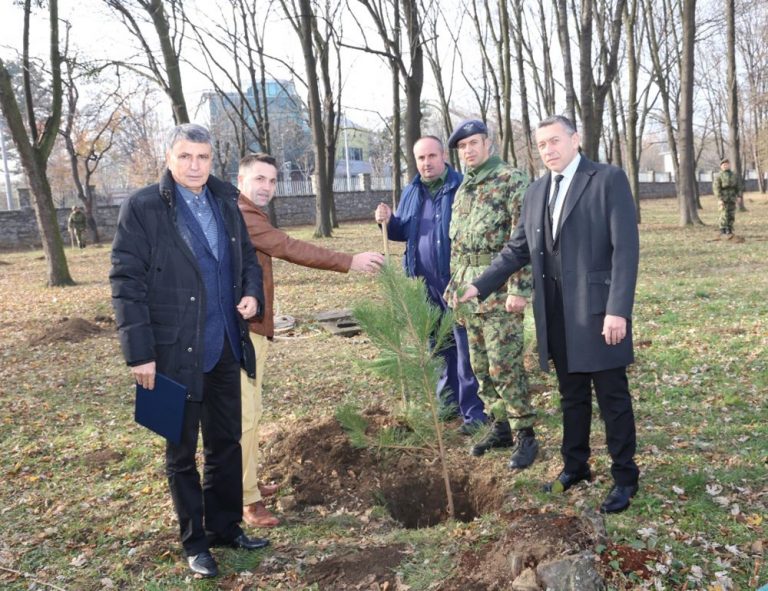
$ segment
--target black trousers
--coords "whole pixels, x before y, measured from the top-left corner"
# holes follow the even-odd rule
[[[187,556],[198,554],[213,545],[228,543],[242,533],[240,522],[242,518],[242,466],[240,440],[241,432],[240,363],[233,355],[229,344],[225,338],[222,353],[216,366],[204,375],[203,402],[188,402],[186,406],[182,439],[179,445],[168,443],[166,449],[166,473],[179,524],[181,541]],[[204,464],[202,487],[195,459],[199,433],[202,429]]]
[[[592,417],[592,385],[595,391],[598,403],[605,425],[607,447],[612,460],[611,472],[616,485],[626,486],[638,484],[639,470],[634,460],[636,448],[636,428],[625,366],[591,373],[568,373],[568,367],[562,294],[559,281],[550,280],[546,293],[548,345],[558,378],[563,418],[563,434],[561,450],[564,461],[564,471],[571,473],[583,472],[587,467],[591,451],[589,443]]]

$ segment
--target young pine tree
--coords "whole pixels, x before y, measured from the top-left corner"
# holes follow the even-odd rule
[[[364,363],[370,370],[394,383],[400,392],[400,401],[393,400],[391,411],[400,415],[408,428],[406,435],[400,430],[385,430],[375,443],[378,447],[420,449],[436,455],[440,461],[446,493],[448,516],[454,517],[454,507],[446,459],[441,418],[445,411],[435,393],[443,362],[439,352],[452,336],[453,317],[450,312],[444,313],[430,302],[423,281],[406,277],[397,265],[385,264],[378,277],[379,297],[362,302],[354,307],[353,312],[357,321],[379,351],[378,359]],[[368,445],[373,443],[365,433],[366,420],[348,406],[337,411],[337,418],[348,432],[353,443],[357,445]]]

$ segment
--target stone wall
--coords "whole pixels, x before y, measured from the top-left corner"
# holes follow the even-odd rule
[[[0,250],[8,250],[39,247],[41,243],[34,212],[30,207],[21,210],[7,211],[0,211]],[[380,201],[390,202],[391,194],[387,191],[336,193],[335,198],[336,208],[339,221],[368,220],[373,221],[373,212]],[[312,194],[300,196],[284,196],[274,199],[278,221],[281,227],[310,224],[314,223],[315,215],[315,198]],[[95,215],[102,242],[107,243],[111,241],[116,229],[119,206],[114,205],[96,207]],[[67,228],[67,220],[71,210],[67,208],[57,210],[58,225],[65,245],[69,245],[69,236]]]
[[[0,211],[0,249],[5,250],[40,247],[40,240],[33,209],[27,208],[22,210],[8,211]],[[389,191],[360,191],[335,194],[336,211],[340,221],[373,220],[373,213],[379,201],[390,202],[391,196]],[[281,227],[313,224],[315,219],[315,198],[313,195],[283,196],[274,198],[278,221]],[[114,234],[119,206],[98,206],[95,213],[101,237],[103,242],[110,242]],[[675,184],[671,182],[640,183],[641,199],[670,198],[675,197]],[[65,244],[69,244],[69,237],[66,225],[70,209],[59,209],[57,213],[60,231]],[[711,182],[701,181],[698,186],[702,195],[712,194]],[[747,180],[746,191],[758,191],[757,180]]]

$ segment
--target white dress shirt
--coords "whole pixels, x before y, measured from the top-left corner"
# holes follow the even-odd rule
[[[554,212],[552,221],[553,237],[556,237],[559,227],[559,222],[565,201],[565,197],[567,194],[576,171],[581,159],[581,154],[577,153],[575,157],[562,172],[557,172],[551,171],[550,189],[548,203],[552,199],[555,186],[555,177],[559,174],[564,175],[560,182],[557,200],[554,207]]]

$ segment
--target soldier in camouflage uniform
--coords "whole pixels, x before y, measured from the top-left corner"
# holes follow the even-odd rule
[[[464,310],[457,310],[457,320],[466,326],[469,342],[471,364],[479,385],[479,393],[493,419],[493,425],[487,436],[472,448],[471,455],[480,456],[492,448],[513,447],[509,465],[512,469],[529,467],[537,456],[538,446],[533,429],[535,415],[531,402],[523,361],[523,312],[532,288],[530,268],[526,267],[511,277],[506,286],[481,302],[473,299]],[[518,223],[524,193],[529,181],[524,173],[511,167],[496,156],[490,157],[491,143],[487,136],[487,127],[479,119],[461,122],[449,139],[449,147],[457,149],[468,170],[454,200],[450,230],[451,246],[451,279],[445,293],[446,301],[452,302],[458,288],[469,283],[486,269],[495,255],[499,253]]]
[[[86,244],[85,237],[85,232],[87,224],[86,216],[81,207],[77,206],[73,206],[68,221],[68,227],[71,237],[73,237],[73,247],[75,242],[80,249],[85,248]]]
[[[733,228],[735,216],[736,202],[741,193],[741,188],[737,177],[730,168],[730,163],[728,159],[722,159],[720,166],[721,171],[713,180],[713,192],[719,203],[719,215],[720,231],[724,238],[730,239],[733,235]]]

